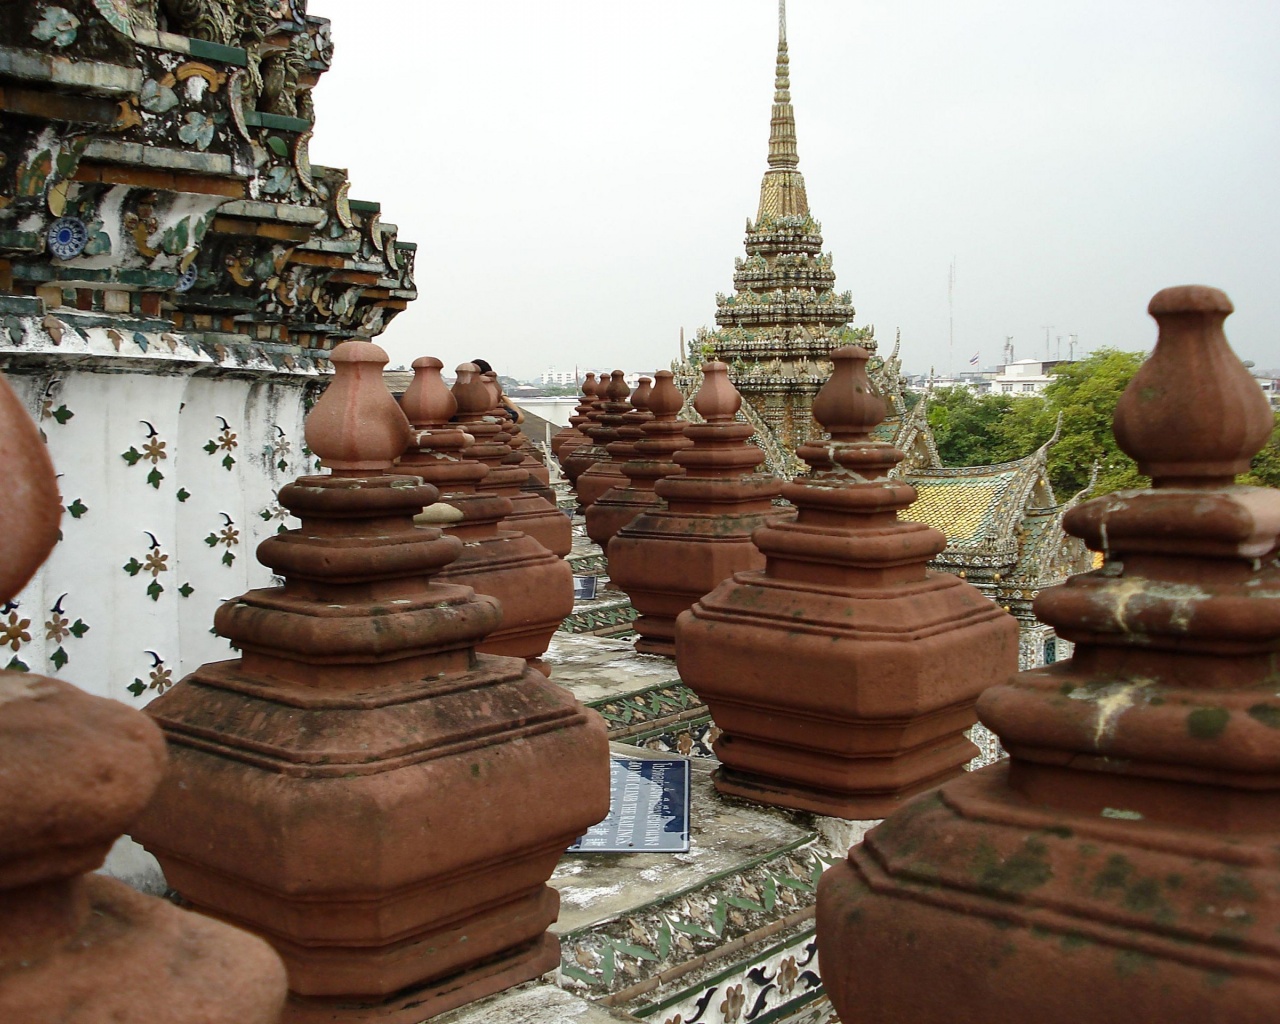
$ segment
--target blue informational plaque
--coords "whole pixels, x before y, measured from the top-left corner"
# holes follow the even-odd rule
[[[598,577],[593,575],[587,576],[574,575],[574,602],[594,600],[596,596],[598,584]]]
[[[610,852],[684,852],[689,850],[689,762],[681,759],[654,760],[613,756],[611,760],[611,798],[609,815],[568,848],[573,852],[605,853]]]

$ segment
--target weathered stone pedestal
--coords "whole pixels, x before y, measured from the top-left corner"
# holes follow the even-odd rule
[[[588,438],[582,431],[582,426],[589,421],[589,417],[596,395],[596,380],[594,372],[587,372],[581,386],[581,394],[574,414],[569,419],[570,425],[562,429],[552,436],[550,443],[552,453],[560,464],[563,473],[563,460],[576,446],[587,443]]]
[[[1280,574],[1275,561],[1280,530],[1280,492],[1232,484],[1267,439],[1273,418],[1261,391],[1227,346],[1220,325],[1232,306],[1218,290],[1189,286],[1159,292],[1149,307],[1161,326],[1156,350],[1132,381],[1115,412],[1116,439],[1153,480],[1154,490],[1114,493],[1081,505],[1066,515],[1065,528],[1105,555],[1104,567],[1040,594],[1035,612],[1076,645],[1073,659],[1024,673],[983,693],[978,715],[1001,739],[1011,759],[944,785],[893,815],[821,880],[817,929],[828,991],[846,1021],[925,1024],[1195,1021],[1235,1024],[1275,1019],[1280,993],[1280,709],[1274,665],[1280,648]]]
[[[283,967],[269,948],[255,937],[139,893],[116,880],[89,873],[100,866],[112,844],[145,807],[165,770],[164,738],[144,715],[112,700],[89,696],[68,683],[34,674],[0,671],[0,1020],[14,1024],[274,1024],[285,996]],[[54,471],[36,427],[25,414],[7,383],[0,377],[0,459],[7,485],[0,501],[0,600],[16,596],[56,543],[60,505]]]
[[[386,355],[372,344],[352,342],[333,350],[337,378],[308,418],[307,441],[333,475],[302,478],[279,494],[303,526],[263,542],[259,558],[287,580],[283,588],[251,592],[220,607],[214,624],[243,653],[239,659],[205,666],[148,706],[171,744],[172,771],[134,833],[159,859],[171,884],[194,905],[266,936],[286,962],[291,992],[285,1022],[414,1022],[546,971],[556,963],[556,940],[545,932],[557,915],[557,897],[545,884],[564,848],[608,810],[605,733],[601,720],[520,660],[475,654],[475,646],[501,618],[497,602],[465,587],[432,582],[430,577],[457,556],[462,542],[413,524],[413,517],[436,500],[436,488],[386,471],[409,441],[410,427],[379,379]]]
[[[685,476],[669,476],[655,484],[656,494],[667,502],[667,508],[642,513],[613,537],[607,550],[611,580],[627,593],[640,616],[636,622],[638,652],[675,656],[675,623],[677,616],[735,572],[764,567],[764,558],[750,540],[756,527],[794,516],[793,510],[775,508],[772,501],[781,494],[782,481],[753,473],[765,456],[747,441],[754,434],[751,425],[733,420],[742,399],[728,379],[726,364],[712,361],[704,365],[704,381],[693,404],[706,423],[685,425],[685,433],[694,445],[674,455],[674,461],[685,469]]]
[[[587,509],[585,518],[588,536],[603,549],[622,527],[628,524],[642,512],[666,506],[654,489],[658,480],[685,472],[672,459],[673,454],[693,445],[684,435],[684,424],[676,419],[683,406],[683,397],[674,385],[672,371],[662,370],[656,373],[657,382],[645,398],[651,416],[640,425],[641,436],[632,443],[632,458],[620,467],[624,480],[612,487]]]
[[[492,394],[474,373],[474,364],[461,364],[452,392],[458,404],[457,418],[462,428],[475,437],[475,443],[467,451],[467,457],[476,459],[488,467],[485,488],[510,501],[512,508],[504,521],[508,528],[522,532],[533,538],[558,557],[565,557],[572,548],[572,526],[567,517],[538,494],[520,490],[528,478],[528,471],[519,465],[520,457],[512,458],[504,426],[510,419],[496,412]]]
[[[499,528],[511,511],[511,501],[496,494],[479,492],[489,468],[464,456],[471,437],[450,421],[458,404],[441,377],[442,361],[429,356],[413,361],[415,377],[400,403],[417,434],[394,471],[420,477],[440,490],[440,500],[415,518],[419,524],[438,527],[462,541],[462,552],[437,575],[437,581],[470,586],[479,594],[495,597],[502,607],[502,622],[476,646],[481,653],[520,657],[545,674],[550,671],[541,657],[562,619],[573,610],[573,584],[571,567],[533,538],[515,530]]]
[[[630,390],[625,382],[625,374],[620,370],[613,370],[604,386],[596,385],[600,401],[599,406],[593,413],[591,422],[583,427],[583,431],[588,437],[588,443],[578,447],[563,460],[565,471],[578,495],[580,505],[587,507],[607,489],[590,480],[586,482],[587,495],[582,494],[583,478],[594,466],[611,461],[607,446],[621,438],[619,429],[631,407],[628,401]]]
[[[813,412],[831,440],[806,444],[798,452],[811,471],[783,488],[783,496],[799,509],[797,520],[767,524],[754,532],[754,544],[767,559],[766,569],[736,573],[678,617],[675,656],[682,679],[706,702],[718,726],[716,786],[722,793],[848,819],[884,818],[906,798],[958,773],[979,751],[963,734],[976,720],[974,705],[981,691],[1017,671],[1017,621],[954,575],[928,572],[926,562],[945,547],[945,536],[930,527],[896,518],[916,498],[914,487],[886,476],[904,455],[869,434],[885,418],[885,402],[872,392],[864,368],[870,353],[848,346],[833,353],[835,372],[814,401]]]

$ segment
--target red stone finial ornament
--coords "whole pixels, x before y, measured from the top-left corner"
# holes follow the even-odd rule
[[[599,501],[628,483],[624,468],[636,455],[636,445],[644,436],[643,425],[654,418],[647,405],[652,391],[651,378],[641,377],[636,389],[630,395],[631,410],[623,415],[621,424],[617,427],[618,439],[605,446],[610,458],[593,466],[579,478],[577,489],[579,497],[585,506],[586,531],[589,538],[603,549],[614,534],[634,516],[635,512],[619,521],[616,505],[599,513],[594,512]]]
[[[654,489],[657,481],[668,476],[684,474],[684,469],[673,461],[673,454],[693,445],[684,435],[684,424],[677,419],[684,403],[683,397],[674,383],[672,370],[661,370],[656,373],[656,383],[643,399],[650,416],[640,424],[641,437],[632,443],[633,457],[621,467],[624,480],[607,491],[586,512],[588,536],[605,550],[612,537],[644,511],[667,507]]]
[[[586,507],[607,489],[588,483],[586,496],[581,489],[581,478],[595,465],[609,461],[608,445],[621,437],[619,430],[626,415],[632,408],[628,400],[630,390],[625,381],[624,371],[614,369],[603,388],[598,386],[599,408],[593,412],[592,421],[582,429],[588,437],[588,444],[580,446],[563,460],[565,472],[578,494],[579,503]]]
[[[567,455],[568,451],[561,451],[568,446],[568,450],[588,442],[588,438],[581,431],[582,425],[589,421],[588,415],[595,397],[596,381],[594,372],[588,372],[580,386],[581,395],[574,414],[569,417],[570,425],[557,432],[552,438],[550,444],[552,452],[559,462],[563,463],[562,455]]]
[[[610,578],[629,596],[638,613],[636,651],[674,656],[676,616],[737,571],[764,567],[764,558],[750,540],[755,528],[794,515],[793,509],[774,507],[783,481],[755,472],[766,456],[748,441],[754,428],[733,419],[742,399],[729,380],[725,363],[714,361],[703,365],[704,380],[693,404],[707,422],[686,424],[684,430],[692,446],[673,455],[686,474],[667,476],[656,483],[655,492],[667,505],[640,514],[612,538],[607,549]]]
[[[543,545],[520,531],[500,527],[513,508],[509,499],[484,489],[488,466],[465,457],[472,438],[457,425],[448,422],[457,410],[457,402],[439,374],[443,363],[429,356],[413,361],[415,376],[400,403],[417,435],[394,471],[418,477],[440,489],[440,500],[416,519],[420,524],[438,527],[463,542],[461,554],[435,577],[441,582],[464,585],[500,601],[503,621],[476,648],[483,653],[521,657],[546,674],[550,671],[541,658],[557,628],[573,607],[573,574],[567,562],[548,551]]]
[[[494,393],[475,372],[474,364],[461,364],[453,390],[458,403],[457,420],[476,440],[467,450],[466,456],[484,463],[489,470],[485,480],[485,489],[509,500],[513,508],[504,521],[506,528],[520,531],[532,537],[559,558],[568,555],[572,547],[572,525],[569,518],[536,492],[521,490],[529,478],[529,471],[520,465],[522,458],[514,453],[508,443],[509,435],[506,428],[510,421],[506,414],[498,412]]]
[[[756,530],[753,541],[767,561],[764,570],[739,571],[697,602],[676,621],[676,659],[681,678],[707,704],[718,727],[716,787],[726,794],[847,819],[883,818],[906,798],[960,771],[978,752],[963,733],[977,721],[973,706],[982,690],[1017,670],[1017,622],[968,584],[948,574],[928,572],[927,562],[945,547],[945,536],[928,526],[897,519],[916,497],[915,487],[886,475],[904,456],[892,445],[872,439],[869,432],[885,417],[885,405],[866,378],[867,350],[848,346],[831,353],[835,372],[816,398],[812,410],[831,440],[807,443],[797,451],[811,471],[783,487],[782,496],[799,509],[796,520],[770,523]],[[719,418],[735,404],[721,387],[703,407]]]
[[[502,616],[496,600],[432,578],[458,555],[463,542],[413,521],[438,495],[418,478],[391,473],[387,438],[408,436],[410,427],[376,372],[387,357],[372,343],[352,341],[332,351],[337,378],[316,406],[308,439],[322,460],[369,468],[302,478],[280,490],[280,502],[303,521],[301,527],[262,542],[258,558],[286,581],[282,587],[249,592],[219,607],[214,626],[241,652],[237,659],[204,665],[147,707],[170,741],[172,771],[133,832],[160,860],[170,884],[195,907],[258,931],[282,955],[289,973],[286,1024],[409,1024],[542,973],[558,964],[558,941],[545,930],[557,917],[558,897],[545,883],[565,847],[608,810],[607,744],[603,721],[522,661],[475,653]]]
[[[274,1024],[286,995],[283,965],[266,944],[251,935],[139,893],[119,881],[92,872],[101,865],[113,843],[145,807],[165,771],[164,738],[144,714],[111,700],[89,696],[66,682],[30,673],[0,671],[0,1020],[17,1024],[145,1024],[161,1020],[178,1024]],[[0,601],[12,601],[56,544],[61,503],[52,466],[41,436],[5,380],[0,376],[0,461],[7,483],[0,500]]]
[[[1280,492],[1232,483],[1267,438],[1273,418],[1264,396],[1228,347],[1221,327],[1231,303],[1216,289],[1183,286],[1158,293],[1149,308],[1161,328],[1154,353],[1130,384],[1115,413],[1116,438],[1153,478],[1153,489],[1112,493],[1075,507],[1063,526],[1105,557],[1103,567],[1038,595],[1035,613],[1076,647],[1072,659],[1019,674],[982,694],[979,718],[1000,737],[1010,757],[916,799],[878,827],[820,882],[817,917],[824,983],[842,1018],[869,1022],[1066,1022],[1203,1021],[1242,1024],[1273,1019],[1280,1001],[1280,708],[1274,665],[1280,655]]]

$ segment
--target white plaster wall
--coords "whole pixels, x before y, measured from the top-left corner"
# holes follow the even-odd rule
[[[226,641],[210,633],[216,605],[251,588],[273,585],[271,575],[253,556],[259,540],[296,520],[282,518],[275,497],[280,485],[316,467],[303,445],[303,391],[310,378],[250,372],[210,376],[207,368],[189,366],[131,372],[127,365],[83,370],[63,366],[54,371],[12,368],[5,374],[45,433],[66,508],[61,522],[62,540],[32,582],[0,616],[0,663],[64,679],[94,694],[114,698],[139,707],[204,662],[233,656]]]

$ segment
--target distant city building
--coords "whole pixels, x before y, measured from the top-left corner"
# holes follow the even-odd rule
[[[1042,394],[1046,387],[1053,381],[1055,368],[1072,360],[1046,360],[1024,359],[998,366],[995,374],[987,377],[985,392],[992,394],[1005,394],[1017,397],[1026,397]]]
[[[576,368],[571,371],[548,368],[540,375],[539,382],[545,386],[576,386],[581,377]]]

